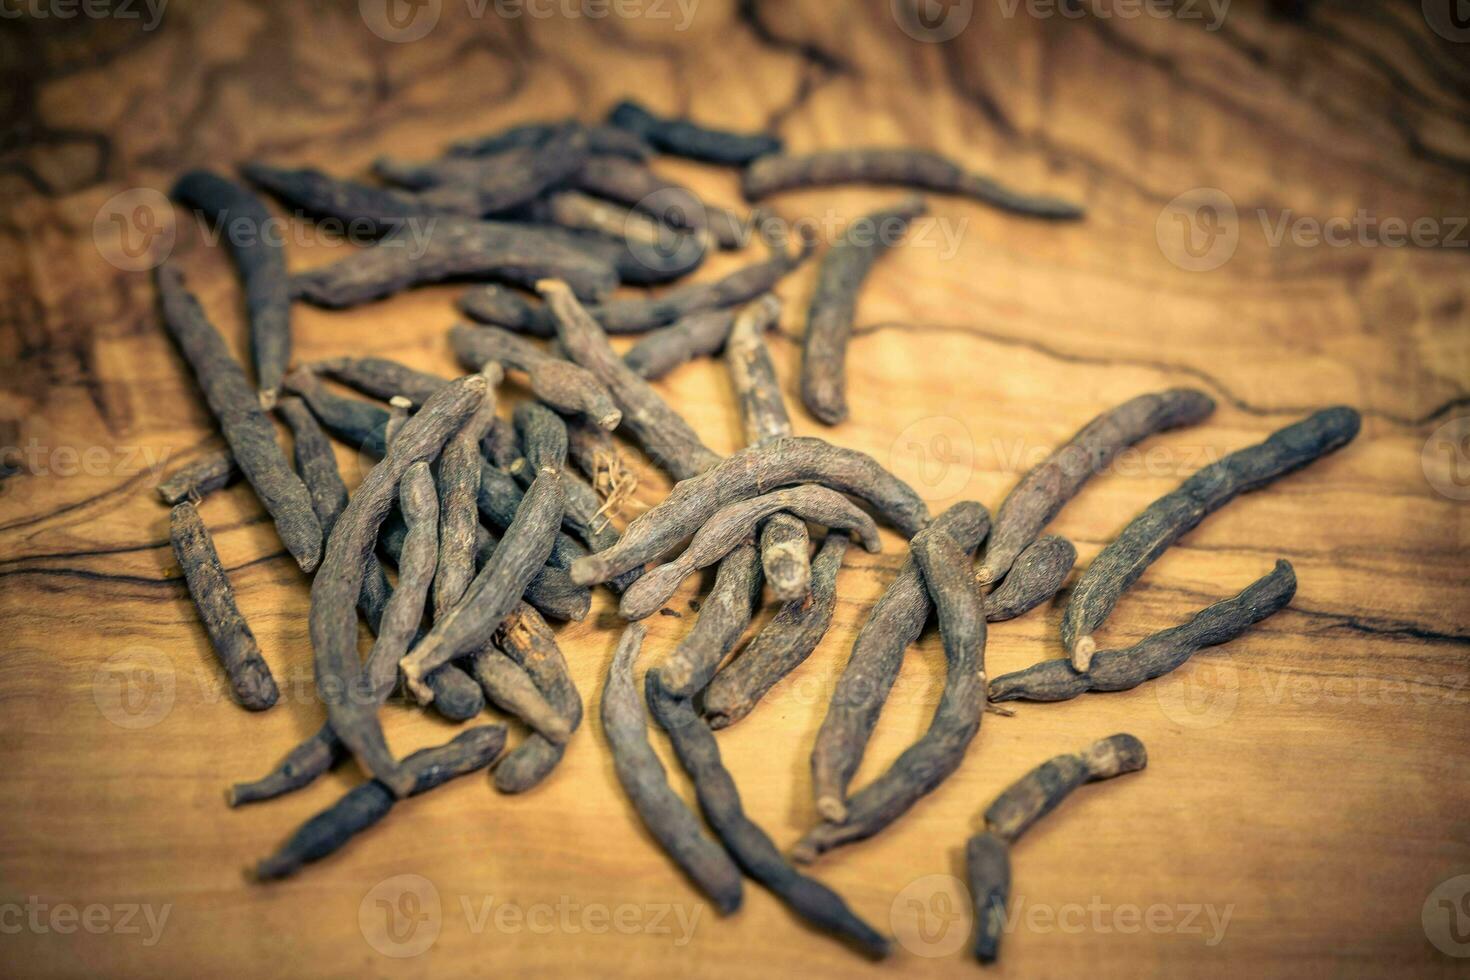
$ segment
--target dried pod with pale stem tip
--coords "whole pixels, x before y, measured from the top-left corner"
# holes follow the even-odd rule
[[[830,626],[836,603],[836,578],[849,542],[845,535],[831,534],[826,538],[811,566],[811,583],[808,595],[786,603],[734,660],[715,675],[703,692],[702,713],[712,729],[722,729],[744,718],[770,689],[804,662],[816,648]]]
[[[503,623],[495,641],[509,658],[524,668],[550,705],[567,723],[569,734],[579,726],[583,713],[582,702],[551,629],[534,609],[522,602]],[[565,744],[551,740],[534,731],[496,766],[493,779],[497,790],[507,793],[523,792],[542,781],[558,763],[565,751]]]
[[[357,649],[356,605],[362,588],[366,558],[371,554],[381,525],[396,496],[405,472],[416,463],[432,460],[451,436],[475,410],[487,392],[484,378],[470,375],[451,383],[434,395],[389,444],[382,460],[366,475],[332,530],[319,574],[312,581],[309,627],[315,655],[317,686],[325,697],[332,729],[369,771],[402,797],[412,790],[413,780],[389,752],[377,716],[377,699],[362,696],[362,667]]]
[[[240,477],[241,473],[231,452],[227,449],[212,451],[177,470],[157,485],[156,489],[163,501],[171,506],[188,500],[197,502],[209,494],[230,484]]]
[[[1051,701],[1067,700],[1089,691],[1122,691],[1177,669],[1199,649],[1228,642],[1243,634],[1252,625],[1283,609],[1295,594],[1296,580],[1291,564],[1282,560],[1266,575],[1235,596],[1206,607],[1181,626],[1163,630],[1126,649],[1093,653],[1087,671],[1078,671],[1072,662],[1062,659],[1044,661],[1023,670],[1000,676],[991,685],[989,696],[995,702],[1014,700]]]
[[[927,506],[913,490],[864,453],[839,447],[817,438],[795,437],[779,439],[732,454],[700,476],[681,480],[663,501],[630,523],[616,546],[572,563],[572,580],[584,585],[600,583],[662,555],[679,542],[696,532],[720,508],[761,494],[770,488],[799,483],[814,483],[865,499],[887,522],[909,536],[930,522]]]
[[[1095,417],[1043,462],[1028,472],[1008,495],[998,511],[977,578],[981,585],[992,586],[1005,576],[1016,559],[1071,498],[1075,496],[1090,477],[1107,467],[1120,452],[1152,434],[1199,423],[1213,412],[1216,403],[1203,392],[1189,387],[1138,396]]]
[[[847,818],[847,788],[861,761],[872,732],[909,646],[918,638],[933,607],[915,558],[910,554],[885,593],[872,608],[853,645],[849,660],[840,674],[813,748],[811,764],[816,810],[824,820],[839,824]],[[948,534],[964,554],[974,553],[989,528],[989,515],[981,504],[961,501],[936,517],[931,526]]]
[[[1058,756],[1042,764],[1005,790],[984,813],[986,830],[969,839],[966,849],[967,879],[975,910],[976,930],[973,952],[982,965],[994,962],[1005,927],[1007,905],[1011,880],[1009,847],[1042,816],[1051,811],[1078,786],[1141,770],[1147,766],[1147,754],[1142,742],[1130,734],[1117,734],[1096,742],[1080,753]]]
[[[273,407],[291,356],[290,298],[283,238],[269,233],[273,219],[259,198],[243,186],[203,169],[187,172],[172,186],[172,196],[200,212],[216,225],[231,252],[239,271],[246,300],[252,352],[261,406],[267,410]]]
[[[1103,624],[1119,598],[1166,549],[1210,514],[1240,494],[1257,489],[1344,446],[1357,435],[1362,421],[1358,411],[1341,406],[1323,410],[1276,432],[1261,443],[1239,450],[1196,472],[1171,493],[1155,501],[1137,517],[1091,563],[1074,588],[1061,622],[1061,639],[1079,672],[1086,672],[1097,645],[1091,634]]]
[[[156,276],[165,326],[188,362],[236,462],[272,518],[282,541],[304,572],[314,571],[321,559],[323,534],[308,489],[290,466],[277,443],[274,426],[260,407],[257,394],[192,293],[185,288],[181,274],[170,264],[158,268]]]
[[[582,305],[564,282],[546,279],[536,285],[555,318],[559,340],[573,360],[589,370],[610,392],[623,413],[621,425],[635,437],[656,463],[678,481],[709,470],[720,458],[707,448],[686,421],[670,408],[648,384],[634,373],[612,349],[603,330]]]
[[[652,614],[667,601],[690,574],[719,560],[751,534],[763,519],[778,511],[788,511],[803,519],[836,530],[852,531],[857,534],[868,551],[877,553],[882,547],[873,520],[839,493],[819,485],[805,485],[777,491],[727,506],[714,514],[692,539],[688,547],[677,559],[654,568],[626,590],[619,607],[620,614],[626,619],[637,620]]]
[[[607,388],[588,370],[563,358],[552,356],[524,339],[497,327],[475,326],[461,323],[454,326],[449,335],[452,348],[463,365],[477,370],[487,363],[496,362],[511,370],[526,374],[532,391],[540,401],[564,413],[584,416],[608,431],[617,428],[622,419],[622,413]]]
[[[924,735],[901,754],[884,773],[849,799],[845,820],[839,824],[824,822],[807,833],[793,849],[793,858],[804,863],[833,848],[868,838],[890,825],[956,770],[980,727],[986,701],[984,658],[986,628],[982,596],[973,580],[968,554],[943,528],[931,527],[914,535],[913,556],[936,609],[948,669],[940,703]]]

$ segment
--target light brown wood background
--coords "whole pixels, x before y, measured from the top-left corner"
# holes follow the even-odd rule
[[[1075,19],[983,0],[948,44],[911,39],[887,3],[649,1],[598,20],[596,4],[547,18],[442,0],[434,29],[411,43],[380,40],[354,3],[171,3],[155,31],[118,18],[2,22],[7,117],[0,178],[4,335],[0,433],[13,474],[0,485],[0,958],[14,975],[332,974],[937,975],[979,970],[955,945],[968,918],[943,898],[980,811],[1003,786],[1051,755],[1126,729],[1149,746],[1146,772],[1080,791],[1015,850],[1015,897],[1025,907],[994,972],[1010,976],[1464,973],[1425,932],[1450,928],[1431,891],[1470,870],[1470,685],[1464,430],[1470,373],[1464,216],[1470,211],[1467,49],[1428,30],[1418,4],[1317,3],[1297,22],[1236,1],[1218,28],[1203,4],[1169,20],[1092,3]],[[884,258],[863,294],[851,366],[852,420],[830,432],[796,409],[796,427],[875,454],[940,507],[967,497],[995,508],[1023,470],[1097,412],[1142,391],[1197,384],[1220,402],[1208,424],[1161,437],[1092,482],[1055,523],[1088,560],[1141,508],[1199,466],[1321,406],[1348,402],[1364,412],[1363,434],[1345,451],[1213,516],[1156,564],[1118,607],[1104,640],[1125,644],[1239,589],[1287,556],[1301,579],[1293,605],[1243,638],[1142,689],[988,716],[962,770],[879,839],[832,853],[814,871],[877,927],[903,935],[890,962],[873,966],[800,922],[754,885],[740,913],[721,922],[654,846],[618,789],[595,712],[619,625],[604,595],[587,621],[558,629],[590,713],[555,777],[525,797],[499,797],[480,774],[408,803],[341,853],[278,886],[249,884],[241,871],[362,776],[350,765],[292,798],[231,812],[223,787],[262,772],[322,718],[311,691],[306,584],[245,487],[216,494],[201,507],[284,696],[272,712],[252,716],[229,703],[167,544],[167,512],[151,490],[161,474],[221,444],[186,369],[156,322],[149,277],[105,262],[93,224],[117,193],[165,189],[185,166],[228,168],[248,158],[361,174],[377,153],[429,156],[449,140],[569,112],[593,119],[626,93],[719,125],[777,128],[794,150],[872,143],[927,145],[1016,184],[1085,201],[1089,219],[1067,227],[1021,221],[964,201],[934,198],[929,236]],[[833,628],[815,655],[719,742],[751,813],[784,849],[814,820],[806,759],[854,631],[903,558],[902,540],[885,531],[885,553],[850,557]],[[434,287],[347,313],[296,311],[297,357],[371,352],[446,372],[454,287]],[[924,729],[943,681],[936,636],[913,649],[858,781],[870,779]],[[422,956],[386,957],[363,933],[404,874],[423,875],[439,896],[436,937]],[[1219,188],[1234,204],[1235,252],[1209,272],[1179,267],[1183,230],[1165,207],[1197,188]],[[717,451],[734,450],[740,433],[721,364],[687,365],[658,386]],[[239,296],[228,257],[181,220],[172,251],[236,350],[245,351]],[[1374,228],[1345,246],[1270,240],[1280,220],[1351,218],[1357,213],[1431,225],[1429,246],[1384,244]],[[992,676],[1059,653],[1056,603],[990,632]],[[896,195],[853,188],[778,197],[775,212],[842,222]],[[788,307],[773,349],[791,397],[812,265],[781,285]],[[734,174],[677,160],[658,167],[724,205],[740,204]],[[689,627],[692,583],[650,627],[644,664],[661,657]],[[437,720],[395,706],[385,722],[402,752],[450,735]],[[288,258],[302,269],[343,254],[296,221]],[[650,472],[639,498],[654,502],[666,485]],[[702,277],[742,261],[721,255]],[[349,482],[361,463],[343,448]]]

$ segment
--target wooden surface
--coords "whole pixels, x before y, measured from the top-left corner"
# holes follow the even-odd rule
[[[1,23],[11,126],[0,162],[5,320],[0,432],[14,474],[0,484],[0,955],[13,975],[329,974],[940,975],[979,970],[960,949],[968,915],[949,892],[966,836],[995,792],[1047,757],[1124,729],[1148,744],[1147,771],[1080,791],[1016,848],[1014,897],[1025,906],[993,972],[1005,976],[1464,973],[1428,936],[1450,934],[1435,887],[1470,871],[1469,608],[1463,445],[1442,428],[1470,415],[1464,216],[1470,204],[1466,50],[1427,31],[1417,4],[1317,6],[1295,23],[1237,2],[1217,31],[1199,19],[1117,18],[1105,3],[1074,19],[983,3],[948,44],[910,39],[887,4],[697,2],[688,21],[671,2],[640,18],[510,18],[445,0],[435,28],[408,44],[380,40],[351,3],[254,5],[173,1],[158,29],[83,19]],[[753,884],[740,913],[722,922],[653,845],[617,786],[595,711],[619,625],[604,594],[587,620],[557,630],[590,711],[560,770],[534,793],[503,798],[478,774],[406,804],[343,852],[278,886],[249,884],[240,872],[362,776],[350,765],[295,797],[231,812],[222,801],[227,783],[262,773],[323,717],[311,691],[306,585],[247,488],[215,494],[201,508],[284,697],[267,715],[230,705],[167,544],[167,512],[151,489],[163,473],[221,444],[187,371],[156,321],[149,277],[105,262],[93,225],[117,193],[166,188],[182,168],[257,159],[360,174],[378,153],[426,157],[450,140],[561,113],[593,118],[627,93],[733,127],[775,126],[795,151],[864,143],[928,145],[1021,186],[1085,201],[1088,220],[1068,227],[1021,221],[964,201],[933,198],[930,245],[911,243],[882,260],[862,298],[851,366],[852,420],[829,431],[796,409],[796,427],[875,454],[939,507],[967,497],[996,507],[1022,471],[1097,412],[1145,390],[1198,384],[1220,402],[1207,424],[1164,436],[1093,481],[1055,523],[1088,562],[1138,510],[1202,464],[1329,403],[1358,406],[1365,426],[1349,449],[1213,516],[1158,562],[1117,608],[1102,639],[1126,644],[1244,586],[1286,556],[1301,581],[1293,605],[1246,636],[1139,690],[988,716],[962,770],[885,834],[824,858],[815,872],[900,944],[877,966],[807,928]],[[850,553],[833,628],[812,658],[719,742],[751,813],[785,849],[813,822],[807,756],[855,630],[905,554],[887,530],[883,554]],[[344,313],[296,310],[297,358],[369,352],[448,372],[452,288],[446,285]],[[943,681],[941,648],[931,632],[913,649],[858,781],[869,780],[924,729]],[[1351,217],[1361,208],[1376,218],[1430,219],[1442,245],[1271,243],[1280,219]],[[736,449],[740,431],[721,364],[697,363],[658,386],[718,452]],[[172,251],[236,350],[245,353],[239,295],[227,256],[181,220]],[[990,631],[991,676],[1058,654],[1056,603]],[[1235,252],[1211,270],[1213,239],[1195,237],[1190,260],[1168,202],[1202,187],[1224,191],[1237,213],[1194,223],[1237,231]],[[898,193],[851,189],[780,196],[774,211],[842,222]],[[792,398],[812,265],[781,285],[788,308],[773,350]],[[693,582],[650,625],[643,666],[658,660],[689,627]],[[668,160],[658,168],[726,205],[740,204],[732,172]],[[445,724],[397,706],[384,721],[398,752],[447,738]],[[288,259],[299,270],[345,253],[296,222]],[[440,911],[401,898],[402,874],[429,880]],[[399,943],[381,936],[385,898],[400,917]],[[667,485],[649,472],[639,499],[654,502]],[[361,460],[342,448],[348,482],[361,478]],[[721,255],[701,277],[741,261]]]

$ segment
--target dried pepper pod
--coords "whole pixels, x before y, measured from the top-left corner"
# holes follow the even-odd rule
[[[256,864],[255,875],[261,881],[277,880],[290,876],[306,864],[322,859],[339,850],[353,837],[380,821],[398,801],[394,792],[379,780],[370,780],[349,791],[336,803],[307,821],[276,853]],[[462,733],[444,745],[420,750],[404,758],[403,769],[411,780],[407,795],[417,795],[435,788],[452,779],[487,767],[500,755],[505,743],[505,728],[499,725],[486,725]]]
[[[757,549],[752,541],[746,539],[720,561],[713,587],[702,603],[694,626],[660,667],[660,675],[668,693],[679,698],[691,698],[705,688],[724,657],[733,647],[752,620],[761,585],[761,572]]]
[[[1154,502],[1137,517],[1093,561],[1075,586],[1061,623],[1061,639],[1078,669],[1085,671],[1097,646],[1091,634],[1104,623],[1119,598],[1165,550],[1202,520],[1240,494],[1257,489],[1344,446],[1357,435],[1362,421],[1358,411],[1341,406],[1323,410],[1276,432],[1261,443],[1230,454],[1190,476],[1176,490]]]
[[[736,785],[723,764],[713,734],[688,701],[672,697],[661,684],[657,670],[650,670],[645,679],[646,695],[655,720],[668,733],[681,764],[693,781],[703,814],[743,870],[809,922],[850,943],[870,957],[881,958],[891,952],[891,942],[852,911],[840,895],[819,882],[796,871],[782,857],[767,834],[745,815]]]
[[[623,413],[622,425],[637,439],[657,465],[676,479],[684,479],[707,470],[719,461],[719,457],[707,448],[686,421],[676,413],[613,352],[602,329],[581,304],[566,284],[555,280],[547,280],[536,284],[556,320],[558,338],[572,359],[592,373],[610,392]]]
[[[583,713],[582,702],[551,629],[534,609],[522,602],[508,617],[496,635],[496,643],[510,658],[524,669],[555,711],[566,721],[569,735],[580,725]],[[559,762],[565,751],[565,744],[553,741],[534,731],[497,765],[494,772],[494,783],[498,791],[509,793],[524,792],[541,782]]]
[[[314,571],[321,558],[323,533],[306,486],[292,470],[276,441],[274,426],[259,406],[258,396],[192,293],[185,288],[180,272],[168,263],[158,268],[156,276],[165,326],[188,362],[237,463],[274,522],[283,543],[304,571]]]
[[[871,837],[891,824],[956,770],[978,731],[986,701],[984,658],[986,631],[983,601],[974,580],[968,555],[944,529],[931,527],[914,535],[913,556],[936,609],[948,669],[940,703],[924,735],[901,754],[884,773],[850,799],[843,823],[824,822],[807,833],[793,850],[793,859],[807,863],[832,848]]]
[[[522,720],[538,735],[556,745],[564,745],[571,732],[570,722],[553,708],[524,669],[491,642],[469,657],[474,676],[483,689],[486,697],[500,709]]]
[[[496,416],[496,389],[504,375],[498,364],[489,364],[479,372],[486,379],[487,395],[475,413],[447,444],[439,465],[439,552],[433,587],[433,610],[436,618],[445,615],[461,598],[475,575],[477,533],[480,529],[478,514],[478,495],[483,465],[480,446]]]
[[[241,172],[248,180],[272,194],[285,204],[317,217],[335,219],[353,228],[362,228],[372,235],[390,234],[415,224],[426,228],[438,212],[414,195],[335,178],[311,168],[283,168],[252,162],[241,166]]]
[[[231,484],[242,475],[232,453],[227,449],[210,452],[179,469],[157,485],[156,490],[163,501],[171,506],[186,501],[197,501],[215,491]]]
[[[385,402],[395,396],[407,398],[415,407],[421,406],[435,392],[450,381],[433,373],[418,370],[391,359],[379,357],[352,357],[345,356],[318,360],[304,366],[310,371],[332,379]]]
[[[747,199],[752,201],[784,191],[857,183],[900,186],[969,197],[1010,213],[1049,220],[1077,220],[1084,215],[1081,206],[1055,198],[1021,194],[984,175],[968,171],[939,154],[915,148],[856,148],[820,152],[804,155],[769,155],[753,162],[742,174],[742,188]]]
[[[432,700],[433,694],[424,684],[425,676],[438,667],[483,646],[519,602],[529,583],[549,557],[564,508],[563,486],[553,471],[543,471],[528,489],[491,562],[480,571],[458,605],[436,621],[430,631],[399,664],[410,689],[424,704]]]
[[[236,182],[205,170],[191,170],[173,185],[172,196],[200,212],[217,226],[231,252],[241,277],[250,325],[251,346],[262,408],[271,409],[291,356],[290,301],[283,237],[269,233],[272,217],[258,197]]]
[[[988,622],[1001,622],[1019,617],[1057,594],[1076,560],[1077,552],[1071,542],[1059,535],[1045,535],[1027,547],[1016,561],[999,588],[986,598],[986,617]]]
[[[609,123],[633,133],[662,152],[711,163],[741,166],[763,155],[782,152],[783,144],[779,137],[764,133],[740,133],[702,126],[687,119],[657,116],[635,101],[625,100],[615,105],[606,119]]]
[[[701,357],[716,354],[724,347],[735,320],[735,313],[731,310],[703,310],[681,317],[670,325],[652,331],[624,354],[624,361],[635,373],[646,380],[655,380],[663,377],[681,365]]]
[[[417,234],[409,230],[394,232],[371,246],[335,262],[292,277],[292,296],[327,308],[345,308],[380,299],[417,285],[464,277],[494,278],[526,285],[551,276],[566,282],[578,294],[591,299],[599,299],[618,285],[617,271],[606,261],[534,226],[440,216]]]
[[[584,416],[605,429],[613,430],[621,423],[622,413],[608,389],[592,372],[563,358],[552,356],[524,339],[497,327],[462,324],[454,325],[449,334],[450,344],[461,364],[478,371],[485,363],[496,362],[511,370],[526,374],[532,391],[540,401],[564,413]]]
[[[876,211],[854,220],[823,259],[809,309],[803,345],[801,388],[803,402],[815,418],[831,426],[839,423],[849,416],[846,395],[846,360],[859,291],[876,260],[902,238],[912,221],[927,211],[923,198],[915,195],[892,207]]]
[[[779,439],[734,453],[697,477],[682,479],[664,500],[629,524],[617,546],[573,563],[572,579],[582,585],[598,584],[657,557],[697,531],[720,508],[758,495],[772,488],[799,483],[817,484],[864,499],[890,524],[909,536],[930,522],[927,507],[919,495],[866,454],[833,445],[819,438],[794,437]]]
[[[451,144],[447,154],[455,156],[480,156],[524,146],[540,145],[576,121],[571,118],[559,121],[519,124],[486,136],[463,139]],[[645,160],[651,157],[655,150],[632,131],[605,124],[591,124],[584,127],[591,150],[597,153],[624,156],[637,160]]]
[[[738,910],[742,900],[742,885],[740,873],[723,847],[706,837],[695,815],[669,786],[666,771],[648,741],[646,717],[632,671],[646,632],[641,625],[631,624],[625,628],[610,667],[601,703],[602,722],[618,779],[645,826],[661,846],[700,890],[709,896],[723,915]]]
[[[933,607],[917,563],[911,554],[905,561],[892,583],[875,605],[855,641],[848,661],[839,677],[825,717],[817,735],[811,759],[812,780],[817,812],[823,819],[837,824],[847,819],[847,788],[861,761],[879,715],[898,673],[906,650],[918,638]],[[932,527],[948,534],[965,555],[972,554],[989,529],[989,516],[982,504],[961,501],[934,519]]]
[[[265,710],[276,703],[279,692],[269,667],[261,655],[253,633],[236,605],[233,591],[208,531],[193,504],[186,501],[175,506],[171,512],[170,533],[172,547],[190,593],[211,642],[212,649],[226,672],[233,696],[241,706],[253,711]]]
[[[882,548],[873,519],[840,494],[819,485],[804,485],[774,492],[730,505],[715,513],[695,535],[684,552],[675,560],[653,568],[625,591],[618,611],[628,620],[641,619],[655,612],[667,601],[690,574],[719,560],[753,533],[761,521],[774,513],[785,511],[828,528],[854,532],[869,552],[877,552]]]
[[[1158,632],[1129,648],[1093,653],[1086,671],[1080,671],[1067,659],[1043,661],[1029,668],[997,677],[990,687],[989,698],[996,702],[1012,700],[1053,701],[1067,700],[1089,691],[1123,691],[1177,669],[1199,649],[1228,642],[1243,634],[1252,625],[1283,609],[1295,594],[1296,578],[1290,563],[1280,559],[1271,573],[1262,577],[1235,596],[1200,610],[1185,624]]]
[[[718,229],[722,237],[715,239],[721,248],[738,247],[739,242],[729,221],[720,221],[711,229],[711,215],[721,210],[708,205],[688,188],[660,176],[642,163],[613,155],[593,154],[583,164],[573,182],[579,189],[595,196],[627,205],[651,215],[663,223],[689,230],[695,239],[702,239]]]
[[[833,534],[827,537],[813,562],[809,595],[784,604],[770,621],[732,662],[717,673],[704,690],[703,714],[711,729],[720,730],[744,718],[770,689],[809,657],[829,629],[836,604],[836,578],[849,542],[845,535]]]
[[[419,199],[431,207],[475,218],[502,213],[525,203],[576,174],[589,154],[588,133],[577,123],[565,125],[538,142],[474,156],[447,156],[418,164],[384,157],[374,162],[374,170],[381,178],[419,193]]]
[[[297,471],[310,492],[313,509],[325,535],[329,535],[336,520],[348,502],[348,492],[342,479],[330,441],[313,414],[299,397],[290,396],[277,400],[276,409],[293,433],[293,452]]]
[[[340,517],[328,541],[320,572],[312,581],[309,623],[315,658],[317,684],[326,701],[332,729],[369,771],[401,797],[411,790],[413,782],[389,752],[377,716],[377,699],[366,695],[357,646],[356,604],[363,585],[365,558],[370,555],[383,520],[396,497],[404,474],[416,463],[430,461],[483,400],[487,386],[483,377],[469,376],[447,385],[405,423],[399,436],[391,442],[383,459],[367,474]]]
[[[977,577],[982,586],[1000,582],[1020,554],[1092,476],[1107,467],[1120,452],[1152,434],[1199,423],[1213,412],[1216,403],[1203,392],[1192,388],[1178,388],[1138,396],[1095,417],[1060,448],[1026,474],[1001,504]]]
[[[1051,811],[1078,786],[1143,769],[1148,762],[1145,747],[1135,736],[1119,733],[1094,743],[1080,753],[1058,756],[1037,767],[1004,791],[984,813],[986,830],[970,838],[965,851],[968,883],[975,909],[976,933],[973,951],[980,963],[994,963],[1005,927],[1006,909],[1011,881],[1009,846],[1042,816]]]

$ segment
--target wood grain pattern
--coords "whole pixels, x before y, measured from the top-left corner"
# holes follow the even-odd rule
[[[1470,208],[1470,54],[1427,29],[1418,4],[1307,3],[1291,22],[1239,1],[1214,31],[1204,18],[1120,17],[1103,1],[1073,19],[978,2],[967,27],[945,44],[918,42],[898,28],[889,3],[646,1],[643,17],[517,16],[447,0],[422,39],[393,44],[368,31],[358,3],[174,3],[154,31],[142,20],[6,19],[0,61],[12,137],[0,145],[0,294],[3,298],[0,517],[0,813],[0,949],[15,974],[313,973],[344,976],[455,972],[843,976],[967,971],[964,901],[944,905],[924,876],[962,876],[962,848],[994,795],[1040,761],[1126,729],[1149,747],[1147,771],[1081,791],[1016,848],[1013,895],[1025,910],[1003,947],[997,975],[1452,974],[1464,968],[1427,938],[1436,885],[1470,871],[1466,722],[1470,685],[1464,449],[1444,427],[1470,415],[1470,338],[1463,220]],[[1099,411],[1143,391],[1198,384],[1221,403],[1206,425],[1153,439],[1088,485],[1050,528],[1078,543],[1080,568],[1146,504],[1198,467],[1318,407],[1345,401],[1364,411],[1364,432],[1349,449],[1215,514],[1158,562],[1120,604],[1099,640],[1122,646],[1240,588],[1285,556],[1301,582],[1289,609],[1157,685],[989,718],[960,772],[881,837],[829,856],[815,872],[879,927],[901,929],[895,962],[875,967],[802,925],[757,887],[736,917],[721,922],[650,841],[618,788],[594,709],[550,780],[514,798],[471,776],[401,807],[342,853],[277,886],[247,885],[240,872],[362,776],[348,765],[297,797],[231,812],[223,787],[264,771],[323,718],[312,691],[306,584],[246,486],[219,491],[200,507],[281,691],[280,705],[256,716],[231,704],[168,547],[168,512],[151,489],[165,472],[223,444],[158,320],[148,275],[116,267],[114,213],[129,221],[183,169],[259,160],[361,175],[378,153],[426,158],[451,141],[537,118],[596,115],[632,93],[665,111],[750,130],[773,125],[796,151],[865,143],[919,143],[1027,189],[1084,201],[1089,218],[1068,227],[1022,221],[958,199],[932,198],[930,218],[873,273],[859,305],[850,362],[851,419],[830,434],[887,462],[937,508],[967,496],[995,507],[1022,472]],[[861,621],[902,560],[901,540],[885,531],[883,554],[849,553],[830,636],[720,745],[750,813],[786,848],[814,821],[807,758],[832,683]],[[343,313],[296,307],[294,356],[382,355],[448,374],[455,288],[443,285]],[[907,662],[856,784],[864,785],[924,729],[942,686],[942,653],[931,629]],[[237,354],[247,354],[243,303],[228,256],[191,220],[178,220],[173,254]],[[743,441],[723,363],[684,365],[656,385],[719,453]],[[1190,272],[1168,202],[1198,188],[1219,188],[1235,205],[1236,249],[1217,269]],[[1346,247],[1270,240],[1281,218],[1351,218],[1433,222],[1440,247],[1384,245],[1384,225]],[[600,589],[591,617],[557,631],[577,685],[594,707],[618,636],[609,595]],[[1056,601],[991,631],[986,663],[994,675],[1058,654]],[[768,203],[783,218],[816,217],[829,242],[846,221],[903,193],[847,188],[782,195]],[[402,945],[383,937],[382,881],[406,873],[431,881],[441,909]],[[780,287],[788,309],[772,349],[793,407],[802,321],[816,272],[812,262]],[[432,716],[390,705],[384,721],[399,756],[452,734]],[[663,159],[657,168],[724,205],[740,205],[734,172]],[[654,664],[689,628],[693,580],[649,627],[646,664]],[[347,248],[292,220],[287,259],[295,272],[333,260]],[[644,465],[637,501],[656,502],[668,484]],[[717,276],[758,252],[713,258],[699,276]],[[1210,257],[1209,215],[1195,215],[1195,252]],[[349,486],[366,471],[351,447],[338,447]],[[1129,917],[1158,904],[1175,925],[1160,929]],[[50,906],[109,908],[76,924]],[[168,914],[159,935],[128,904]],[[794,407],[796,434],[829,433]],[[1219,943],[1204,906],[1230,918]],[[423,956],[391,958],[427,937]]]

